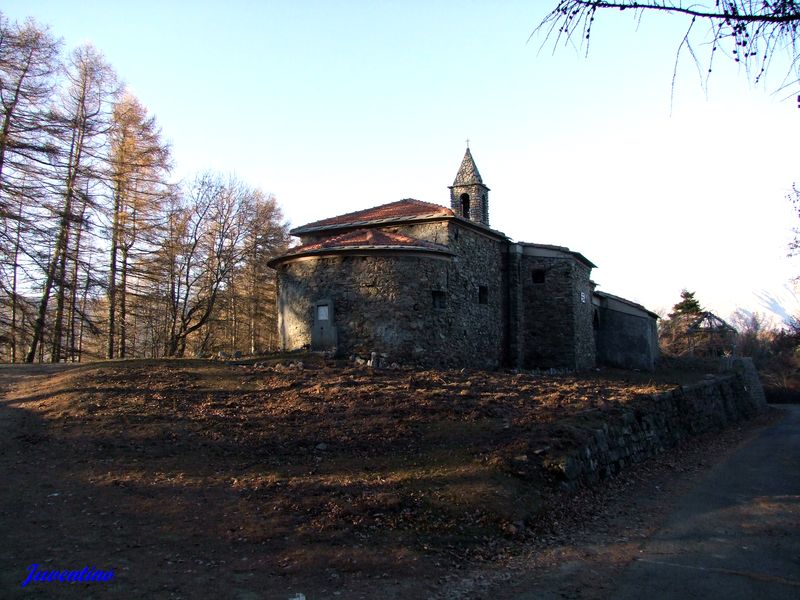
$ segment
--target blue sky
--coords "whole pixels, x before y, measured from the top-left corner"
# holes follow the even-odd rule
[[[781,295],[790,306],[793,301],[785,287],[800,268],[785,255],[797,218],[785,196],[799,177],[797,162],[800,116],[796,102],[773,92],[781,84],[779,75],[754,88],[731,63],[718,61],[706,94],[687,55],[680,61],[674,99],[671,84],[677,47],[686,26],[682,19],[652,15],[637,23],[630,14],[610,13],[598,16],[588,59],[580,48],[539,49],[543,38],[528,36],[556,0],[384,2],[303,1],[269,2],[75,2],[6,0],[1,10],[13,20],[31,16],[50,27],[70,47],[89,41],[102,51],[124,81],[157,118],[173,148],[178,178],[208,169],[234,173],[247,182],[275,194],[293,225],[408,197],[445,204],[467,140],[490,193],[490,224],[517,240],[565,245],[584,254],[599,266],[593,276],[603,290],[637,300],[652,309],[669,308],[686,286],[708,307],[726,318],[735,307],[764,310],[759,295]]]

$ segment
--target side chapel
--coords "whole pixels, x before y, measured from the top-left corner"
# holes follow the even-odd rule
[[[565,247],[513,241],[489,225],[489,189],[483,181],[468,147],[450,190],[450,208],[410,198],[309,223],[289,232],[302,242],[269,262],[278,278],[278,327],[283,350],[334,350],[342,356],[384,353],[393,361],[433,366],[492,369],[500,367],[585,369],[600,364],[627,368],[652,369],[658,353],[656,315],[638,304],[597,290],[590,274],[595,265],[582,254]]]

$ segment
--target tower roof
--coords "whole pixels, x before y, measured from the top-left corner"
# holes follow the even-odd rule
[[[469,147],[467,147],[464,157],[452,186],[457,186],[479,184],[483,185],[483,181],[470,151]]]

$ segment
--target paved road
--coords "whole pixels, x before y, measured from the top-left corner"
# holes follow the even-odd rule
[[[646,543],[637,560],[622,572],[617,589],[608,595],[615,600],[714,598],[730,600],[760,598],[797,600],[800,596],[800,406],[788,405],[786,418],[767,429],[712,470],[709,475],[681,499],[663,527]]]

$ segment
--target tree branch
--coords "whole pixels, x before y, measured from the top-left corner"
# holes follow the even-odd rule
[[[797,54],[800,31],[800,0],[782,0],[778,2],[757,2],[742,0],[715,0],[713,9],[699,5],[667,0],[632,1],[582,0],[557,0],[555,9],[548,13],[530,35],[543,34],[545,43],[554,42],[554,49],[562,40],[566,43],[580,40],[587,50],[597,14],[605,9],[631,10],[640,20],[645,12],[681,15],[692,20],[677,49],[676,64],[683,49],[687,49],[700,70],[703,87],[707,87],[708,75],[703,78],[701,64],[694,50],[696,40],[690,38],[690,32],[694,37],[693,26],[701,20],[710,26],[704,40],[710,46],[708,66],[709,74],[716,53],[720,52],[743,67],[750,81],[757,84],[766,74],[776,53],[788,53],[790,65],[783,81],[793,78],[792,84],[797,84],[800,79],[800,65]],[[676,73],[673,68],[673,94]]]
[[[564,0],[554,12],[556,14],[563,5],[579,5],[590,9],[607,8],[615,8],[621,10],[633,9],[638,10],[652,10],[684,14],[690,16],[715,20],[732,20],[742,22],[771,23],[775,24],[792,22],[800,20],[800,10],[788,13],[760,13],[756,14],[725,12],[709,12],[692,8],[667,4],[631,2],[609,2],[601,0]]]

